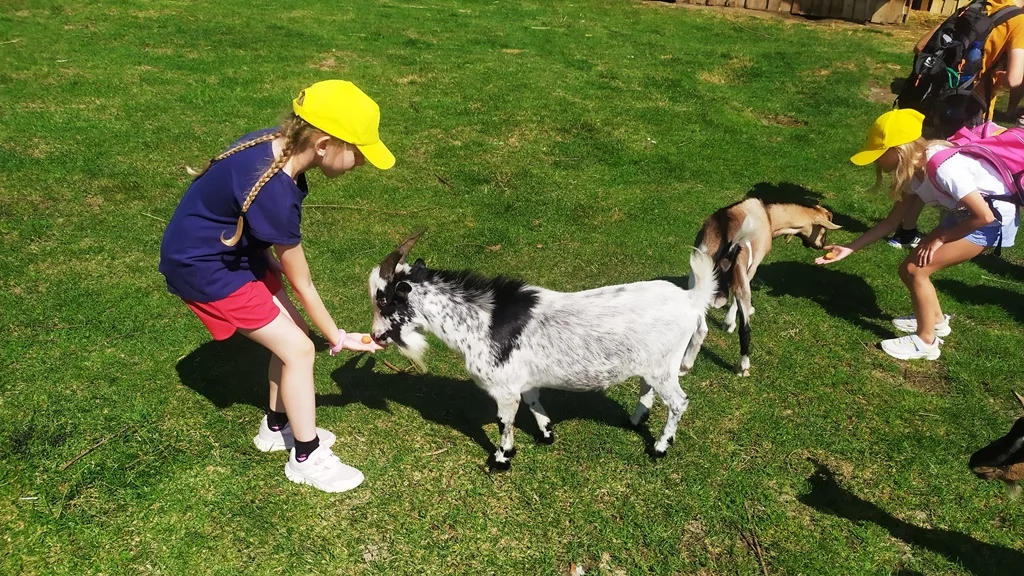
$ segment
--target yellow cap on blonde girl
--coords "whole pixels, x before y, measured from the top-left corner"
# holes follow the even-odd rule
[[[390,169],[395,163],[395,157],[380,140],[378,130],[380,115],[379,107],[374,101],[351,82],[339,80],[327,80],[316,83],[302,91],[293,101],[293,110],[300,118],[329,135],[356,146],[370,163],[380,169]]]
[[[890,147],[903,145],[921,138],[924,115],[914,109],[896,109],[882,114],[874,123],[869,130],[866,142],[862,150],[851,157],[851,163],[862,166],[870,164],[879,158]]]

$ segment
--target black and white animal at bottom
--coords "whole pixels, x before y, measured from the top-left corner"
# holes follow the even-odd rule
[[[691,365],[700,348],[690,343],[714,296],[716,284],[713,262],[705,253],[695,250],[691,257],[691,289],[685,290],[667,281],[639,282],[568,293],[549,290],[504,277],[488,278],[469,272],[454,272],[430,269],[420,258],[410,265],[404,260],[422,232],[405,240],[370,273],[369,290],[374,310],[373,337],[381,346],[394,342],[402,354],[422,369],[427,343],[424,333],[430,332],[464,357],[468,373],[496,401],[500,439],[491,467],[506,470],[515,454],[513,423],[521,401],[525,402],[536,419],[544,443],[554,442],[552,422],[538,399],[541,387],[576,391],[604,390],[635,375],[642,378],[640,397],[630,421],[637,426],[647,418],[656,393],[668,407],[667,423],[653,447],[653,456],[663,456],[674,439],[678,424],[690,401],[678,382],[681,364]]]

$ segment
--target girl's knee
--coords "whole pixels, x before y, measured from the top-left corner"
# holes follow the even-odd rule
[[[915,278],[920,277],[922,274],[921,268],[917,266],[918,265],[909,259],[904,260],[899,269],[900,278],[906,283],[910,282]]]
[[[313,341],[307,337],[302,338],[296,338],[291,341],[285,349],[280,351],[278,355],[285,365],[307,365],[312,366],[314,361],[316,351]]]

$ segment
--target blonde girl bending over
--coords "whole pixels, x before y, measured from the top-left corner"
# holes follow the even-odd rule
[[[289,450],[285,471],[287,478],[331,493],[355,488],[364,480],[361,471],[340,462],[331,449],[336,436],[315,426],[315,396],[313,380],[314,347],[308,326],[282,286],[282,275],[287,279],[298,302],[321,333],[330,341],[332,356],[343,349],[372,352],[382,348],[361,334],[340,330],[325,307],[313,283],[303,250],[300,226],[303,201],[308,193],[305,172],[316,167],[330,179],[361,166],[367,160],[380,169],[392,168],[395,158],[378,138],[379,110],[377,104],[350,82],[331,80],[310,85],[293,102],[293,111],[279,127],[247,134],[199,171],[188,170],[195,176],[169,223],[163,237],[159,270],[166,278],[169,291],[180,297],[205,325],[215,340],[223,340],[238,332],[270,350],[269,407],[253,443],[264,452]]]
[[[928,205],[936,206],[945,212],[939,224],[901,264],[899,274],[910,293],[914,314],[893,320],[895,328],[910,335],[881,342],[881,349],[897,359],[937,359],[940,354],[941,337],[951,334],[950,317],[942,312],[931,278],[934,273],[973,258],[990,247],[1012,247],[1019,223],[1018,206],[998,198],[1010,196],[995,168],[989,162],[959,154],[952,155],[939,166],[934,175],[925,174],[928,159],[951,144],[945,141],[926,140],[921,137],[923,116],[914,110],[901,109],[888,112],[879,117],[870,129],[864,149],[850,159],[856,165],[875,164],[879,183],[883,172],[892,173],[891,195],[895,203],[888,216],[851,243],[843,246],[827,246],[833,258],[818,257],[815,264],[832,264],[892,233],[899,225],[905,215]]]

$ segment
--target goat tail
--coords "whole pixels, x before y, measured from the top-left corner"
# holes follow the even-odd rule
[[[717,290],[717,272],[713,260],[703,250],[694,248],[690,261],[691,272],[689,278],[689,291],[695,307],[700,310],[703,315],[710,306],[715,297]]]

